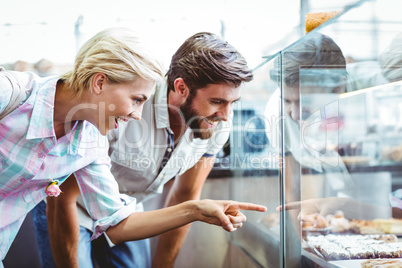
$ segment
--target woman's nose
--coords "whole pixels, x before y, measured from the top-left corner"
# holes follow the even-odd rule
[[[143,105],[141,105],[141,106],[134,110],[130,115],[130,117],[131,117],[135,120],[141,120],[142,116],[143,109]]]

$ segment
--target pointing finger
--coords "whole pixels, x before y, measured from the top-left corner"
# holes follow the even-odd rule
[[[267,210],[268,209],[264,206],[251,203],[249,203],[239,202],[238,205],[239,209],[244,210],[250,210],[262,212],[266,212]]]

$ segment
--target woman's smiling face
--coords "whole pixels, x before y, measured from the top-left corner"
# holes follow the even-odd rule
[[[107,135],[109,131],[118,127],[119,121],[127,121],[130,119],[140,120],[142,113],[144,103],[151,95],[155,82],[143,79],[144,78],[137,78],[134,82],[126,83],[111,83],[107,82],[103,84],[101,96],[99,103],[99,115],[97,119],[95,119],[97,128],[98,128],[102,135]]]

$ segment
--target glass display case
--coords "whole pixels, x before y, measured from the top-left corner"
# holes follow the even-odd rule
[[[384,259],[388,262],[402,262],[402,223],[400,210],[402,203],[402,163],[402,32],[402,20],[398,11],[399,3],[389,0],[360,1],[344,8],[338,16],[320,26],[272,56],[267,57],[255,70],[255,79],[243,89],[242,102],[236,105],[233,120],[233,130],[227,152],[226,163],[230,168],[232,199],[264,204],[269,208],[266,214],[246,213],[248,220],[240,232],[232,233],[230,243],[248,256],[257,267],[365,267],[366,263]]]

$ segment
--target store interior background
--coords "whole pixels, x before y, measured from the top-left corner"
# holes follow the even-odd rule
[[[71,68],[77,50],[86,40],[104,28],[119,26],[135,29],[140,37],[147,41],[167,69],[172,55],[186,38],[197,32],[208,31],[218,34],[237,48],[246,58],[251,68],[256,68],[278,52],[305,35],[304,21],[306,13],[342,10],[365,1],[353,0],[323,1],[319,0],[206,0],[202,1],[182,0],[152,0],[148,1],[120,0],[111,1],[99,0],[75,0],[65,1],[43,0],[30,1],[26,0],[14,0],[3,3],[0,13],[0,65],[8,69],[36,72],[40,75],[57,75]],[[244,251],[239,250],[227,243],[230,235],[213,226],[208,226],[202,223],[196,223],[192,225],[175,267],[266,267],[246,257]],[[383,39],[377,37],[376,21],[372,20],[372,27],[365,30],[371,31],[369,46],[361,46],[362,39],[354,48],[352,42],[339,44],[347,58],[349,51],[353,52],[354,60],[368,61],[377,56],[386,46],[391,37]],[[10,252],[9,263],[23,266],[7,266],[14,267],[40,267],[31,226],[27,226],[16,241],[25,246],[25,255],[23,259],[18,257],[21,251],[15,245]],[[257,72],[251,85],[245,85],[242,108],[246,109],[256,101],[255,96],[260,100],[267,100],[277,86],[262,72]],[[231,197],[231,187],[227,179],[221,178],[220,174],[228,174],[217,169],[213,179],[207,180],[202,198],[226,199]],[[399,20],[402,2],[393,1],[391,5],[385,5],[370,9],[362,10],[362,16],[371,13],[373,18],[392,21]],[[356,16],[356,28],[332,33],[350,36],[361,30]],[[272,195],[277,194],[276,189],[263,188],[260,194]],[[156,199],[147,205],[152,209],[160,204],[160,199]],[[386,12],[387,17],[382,16]]]
[[[309,12],[336,10],[359,1],[355,0],[341,0],[328,4],[318,0],[286,0],[282,1],[266,0],[243,1],[239,0],[214,0],[196,1],[174,0],[170,1],[154,0],[148,1],[116,0],[112,2],[104,0],[80,0],[64,1],[42,0],[35,1],[17,0],[4,3],[0,11],[0,64],[12,67],[17,61],[26,62],[20,68],[32,68],[42,60],[50,61],[54,68],[52,72],[57,73],[69,67],[73,61],[78,48],[89,38],[102,29],[117,26],[134,28],[141,37],[150,41],[167,67],[173,53],[186,38],[199,31],[210,31],[220,35],[235,46],[247,59],[251,67],[255,67],[261,62],[262,56],[266,56],[278,51],[304,35],[304,15]]]
[[[78,0],[66,1],[40,0],[34,1],[17,0],[5,2],[0,10],[0,66],[10,69],[36,72],[40,75],[48,75],[59,74],[71,68],[76,53],[81,45],[100,30],[111,27],[128,27],[134,29],[142,39],[146,41],[162,62],[167,71],[171,57],[186,38],[197,32],[208,31],[218,34],[237,48],[246,58],[251,68],[256,68],[269,57],[290,45],[305,35],[305,14],[313,12],[321,12],[347,9],[352,6],[357,5],[365,0],[344,0],[332,1],[310,0],[285,0],[281,1],[267,0],[211,0],[199,1],[173,0],[169,1],[157,0],[146,1],[130,0],[116,0],[112,2],[104,0]],[[347,51],[361,51],[362,58],[368,55],[376,56],[388,43],[379,41],[371,42],[375,47],[362,47],[359,43],[354,47],[344,47],[350,44],[340,44],[347,58]],[[253,90],[257,90],[255,85],[259,83],[270,83],[269,78],[256,75],[253,84]],[[399,17],[399,8],[386,9],[389,21],[396,20],[389,17],[391,12],[393,17]],[[384,11],[380,5],[374,10],[363,10],[384,19],[381,15]],[[354,36],[354,28],[345,33],[343,28],[342,35]],[[372,38],[376,38],[375,20],[372,28],[366,30],[373,31]],[[398,5],[402,6],[402,2],[394,1],[393,6]],[[270,94],[271,90],[264,90],[263,94]],[[370,60],[365,57],[357,60]],[[356,32],[361,30],[357,24]],[[255,95],[247,94],[243,98]],[[367,14],[362,13],[362,18]],[[354,18],[357,22],[360,18]]]

